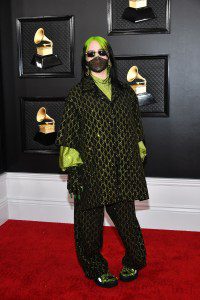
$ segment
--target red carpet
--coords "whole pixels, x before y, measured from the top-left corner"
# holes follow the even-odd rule
[[[125,283],[120,281],[118,286],[110,289],[107,289],[96,286],[94,282],[86,278],[77,260],[75,250],[73,232],[73,224],[54,223],[27,221],[21,221],[9,220],[0,227],[0,300],[11,299],[15,300],[22,299],[53,299],[57,300],[64,299],[103,299],[140,299],[144,300],[149,299],[185,300],[200,299],[200,289],[199,285],[200,275],[200,233],[197,232],[143,229],[144,238],[147,251],[147,265],[144,269],[140,271],[138,279],[129,283]],[[123,246],[117,234],[115,227],[104,227],[104,244],[102,253],[108,261],[110,266],[110,270],[117,275],[121,267],[121,258],[124,252]]]

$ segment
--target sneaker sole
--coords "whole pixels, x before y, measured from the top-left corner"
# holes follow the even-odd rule
[[[114,287],[118,285],[118,281],[110,283],[104,283],[104,284],[99,282],[99,281],[94,280],[94,281],[98,286],[108,288]]]
[[[134,276],[128,277],[124,277],[124,276],[120,274],[119,277],[120,280],[126,282],[128,282],[134,280],[138,277],[138,271]]]

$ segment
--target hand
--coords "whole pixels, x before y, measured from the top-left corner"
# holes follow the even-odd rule
[[[70,194],[71,199],[72,198],[72,194],[74,194],[74,198],[78,197],[78,199],[80,199],[80,195],[83,189],[82,180],[82,165],[80,165],[78,166],[68,167],[66,171],[68,175],[68,182],[67,187]]]

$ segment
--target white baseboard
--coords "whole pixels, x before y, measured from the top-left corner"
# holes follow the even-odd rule
[[[9,172],[6,174],[7,192],[7,198],[9,215],[9,219],[26,220],[50,222],[73,223],[73,201],[67,192],[67,176],[58,174],[14,173]],[[149,200],[142,201],[136,201],[136,212],[141,228],[164,229],[177,230],[200,231],[200,180],[186,179],[160,178],[146,177],[150,198]],[[104,226],[113,226],[113,223],[105,211],[105,215]]]
[[[9,216],[8,211],[7,193],[6,178],[6,173],[4,173],[0,175],[0,226],[7,221]]]

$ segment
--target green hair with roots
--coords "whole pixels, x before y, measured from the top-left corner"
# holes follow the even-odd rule
[[[108,47],[108,43],[106,39],[100,36],[91,36],[91,37],[87,39],[84,45],[85,49],[86,47],[86,51],[87,51],[91,42],[95,40],[96,41],[99,43],[102,49],[106,49],[107,51]]]

